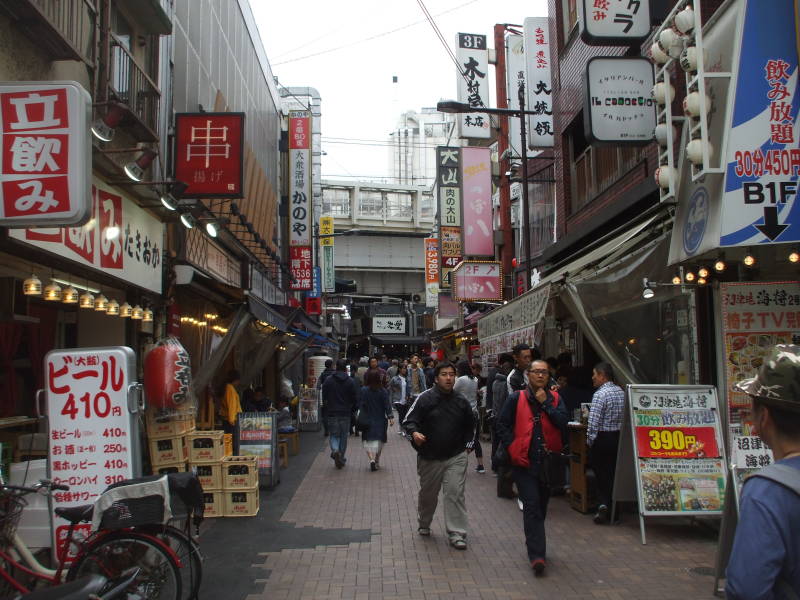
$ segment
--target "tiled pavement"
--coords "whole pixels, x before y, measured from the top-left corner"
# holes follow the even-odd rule
[[[621,525],[611,527],[592,524],[591,517],[572,510],[563,496],[551,499],[547,523],[548,545],[548,568],[544,577],[535,579],[526,560],[521,513],[514,502],[495,497],[496,478],[474,472],[475,460],[471,456],[467,484],[467,503],[470,526],[467,551],[458,551],[448,546],[439,504],[430,539],[416,534],[416,494],[418,489],[414,451],[402,438],[392,432],[384,449],[380,471],[371,473],[359,440],[351,436],[346,468],[335,470],[326,445],[320,451],[280,520],[298,527],[371,529],[371,541],[258,553],[260,564],[254,564],[256,590],[263,583],[263,592],[249,595],[246,600],[307,598],[324,599],[428,599],[465,598],[496,599],[531,598],[569,600],[588,599],[712,599],[713,577],[690,570],[713,566],[716,537],[709,529],[676,521],[648,523],[648,545],[641,546],[636,516],[626,514]],[[320,434],[303,434],[303,443],[319,444]]]

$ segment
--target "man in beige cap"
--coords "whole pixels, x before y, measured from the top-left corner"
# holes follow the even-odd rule
[[[777,345],[754,378],[742,381],[735,386],[751,398],[750,418],[753,433],[760,436],[772,450],[776,463],[753,474],[743,485],[739,522],[727,571],[726,595],[728,599],[745,600],[800,599],[800,345]]]

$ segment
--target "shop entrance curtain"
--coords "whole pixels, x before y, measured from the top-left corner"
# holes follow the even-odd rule
[[[612,364],[620,383],[642,383],[659,384],[694,383],[694,334],[691,293],[683,293],[680,286],[669,285],[674,274],[666,264],[669,241],[668,236],[663,235],[622,258],[604,266],[589,268],[567,279],[562,299],[602,358]],[[643,299],[643,278],[663,284],[654,288],[655,296],[650,299]]]
[[[232,317],[226,334],[214,348],[209,358],[202,363],[194,365],[192,388],[196,398],[204,398],[204,389],[209,385],[229,354],[235,346],[254,318],[245,305],[241,305]]]

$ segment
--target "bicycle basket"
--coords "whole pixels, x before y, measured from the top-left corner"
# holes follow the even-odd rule
[[[23,494],[14,490],[9,490],[5,489],[0,491],[0,547],[7,547],[12,545],[14,536],[24,508],[27,504]]]
[[[164,522],[164,497],[160,495],[152,495],[148,496],[121,498],[116,500],[107,508],[103,511],[100,525],[100,529],[119,529],[133,527],[147,524],[160,523]]]

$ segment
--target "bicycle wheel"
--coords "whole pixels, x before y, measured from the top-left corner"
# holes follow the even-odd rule
[[[180,570],[182,582],[182,599],[187,600],[196,600],[199,592],[202,575],[202,564],[203,558],[198,543],[184,531],[169,525],[147,525],[137,527],[136,531],[142,531],[157,538],[173,550],[180,560]]]
[[[99,574],[109,579],[118,578],[123,572],[132,567],[138,567],[140,571],[130,591],[140,598],[150,600],[181,600],[181,578],[176,561],[166,548],[150,535],[128,531],[108,534],[103,536],[83,551],[68,572],[67,581],[90,574]]]

